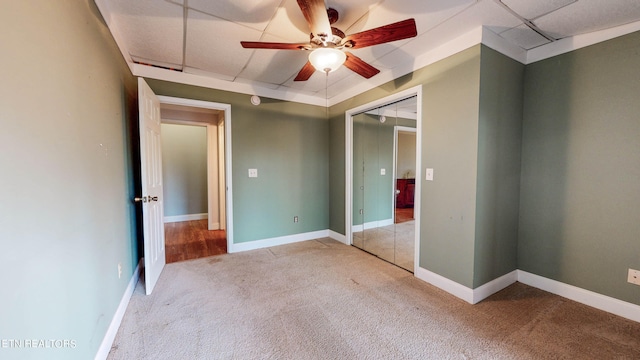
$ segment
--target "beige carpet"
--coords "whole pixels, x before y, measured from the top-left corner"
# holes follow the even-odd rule
[[[640,323],[633,322],[518,283],[475,305],[470,305],[417,279],[408,272],[357,249],[329,239],[322,239],[254,251],[210,257],[167,265],[152,295],[146,297],[141,284],[137,285],[108,359],[599,359],[640,359]]]
[[[411,272],[414,272],[415,224],[415,220],[393,224],[376,228],[369,229],[357,232],[353,232],[353,245],[359,248],[379,257],[384,260],[397,265]]]

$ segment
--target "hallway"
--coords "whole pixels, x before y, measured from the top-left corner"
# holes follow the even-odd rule
[[[207,219],[199,220],[168,223],[164,223],[165,231],[166,259],[166,263],[171,263],[181,261],[194,259],[227,253],[227,239],[225,230],[207,230]]]

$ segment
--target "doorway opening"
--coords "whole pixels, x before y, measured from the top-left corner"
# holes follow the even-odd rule
[[[415,192],[416,172],[416,155],[417,151],[416,144],[416,131],[415,127],[395,126],[394,131],[394,164],[395,174],[394,178],[396,182],[395,195],[394,224],[399,224],[414,221]]]
[[[227,231],[230,221],[227,215],[227,178],[226,141],[229,116],[225,105],[185,99],[172,98],[159,96],[162,124],[162,154],[165,209],[164,223],[166,258],[167,263],[193,259],[227,253],[230,239]]]

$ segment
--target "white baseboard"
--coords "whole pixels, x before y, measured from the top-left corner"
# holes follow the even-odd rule
[[[520,270],[517,270],[518,274],[518,281],[522,283],[569,299],[622,317],[638,322],[640,322],[640,306],[571,285]]]
[[[418,270],[414,273],[416,277],[441,289],[463,300],[473,304],[474,297],[473,290],[456,282],[418,266]]]
[[[208,213],[200,213],[198,214],[192,214],[173,216],[165,216],[163,220],[164,220],[164,223],[168,223],[185,221],[202,220],[207,219],[208,217]]]
[[[513,271],[475,289],[472,289],[423,268],[419,267],[415,274],[416,277],[437,287],[471,304],[475,304],[510,285],[517,281],[522,283],[607,312],[638,322],[640,322],[640,306],[571,285],[520,270]]]
[[[281,245],[304,241],[327,237],[329,237],[329,230],[321,230],[312,232],[291,235],[246,242],[244,243],[232,244],[228,252],[231,253],[246,251]]]
[[[332,230],[329,230],[329,237],[335,240],[345,244],[347,245],[351,245],[347,242],[346,236],[342,234],[336,232]]]
[[[473,300],[472,304],[475,304],[494,294],[510,285],[514,283],[518,280],[518,270],[513,270],[515,271],[510,272],[479,287],[472,290],[473,292]]]
[[[389,219],[381,220],[378,221],[368,222],[363,225],[355,225],[352,227],[352,231],[355,232],[360,232],[364,230],[372,229],[391,225],[395,224],[393,218]]]
[[[136,268],[122,297],[119,305],[113,317],[101,344],[95,357],[96,360],[106,360],[110,351],[121,323],[130,300],[140,276],[140,272],[142,264],[141,260]]]

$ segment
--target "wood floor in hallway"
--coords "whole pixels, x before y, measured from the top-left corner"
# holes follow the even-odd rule
[[[164,223],[165,233],[166,257],[166,262],[170,263],[187,260],[223,254],[227,253],[227,239],[225,230],[207,230],[207,220],[200,220],[168,223]]]
[[[395,223],[401,223],[409,221],[414,220],[414,208],[396,208],[395,211]]]

